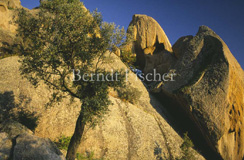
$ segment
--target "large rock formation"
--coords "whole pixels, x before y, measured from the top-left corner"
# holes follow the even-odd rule
[[[1,18],[0,25],[0,30],[4,30],[8,31],[5,33],[11,32],[11,33],[15,32],[16,28],[16,27],[13,23],[13,16],[16,15],[15,10],[13,9],[21,7],[20,2],[19,0],[0,0],[0,20]]]
[[[79,150],[80,153],[89,152],[94,152],[96,157],[101,157],[109,159],[154,159],[155,155],[153,150],[158,149],[162,151],[158,156],[165,158],[176,158],[181,156],[181,151],[180,146],[182,143],[182,139],[168,123],[168,120],[165,115],[162,105],[151,95],[147,91],[142,82],[138,79],[134,73],[130,72],[128,76],[128,81],[129,85],[139,90],[142,94],[138,100],[137,104],[132,104],[128,102],[124,102],[115,95],[111,93],[110,98],[114,105],[109,106],[110,112],[98,126],[94,130],[86,128],[85,135]],[[80,102],[70,105],[68,100],[47,109],[45,109],[45,104],[47,103],[51,93],[48,88],[44,85],[34,88],[26,79],[22,79],[19,69],[20,64],[18,62],[19,58],[15,56],[0,60],[1,65],[0,68],[0,102],[4,100],[1,97],[6,97],[6,93],[8,95],[12,105],[8,105],[8,103],[1,103],[7,106],[17,106],[30,110],[40,116],[38,125],[35,131],[35,135],[42,137],[47,137],[53,140],[57,139],[62,135],[71,136],[74,130],[76,118],[80,108]],[[116,55],[112,54],[107,57],[109,63],[104,64],[104,67],[108,69],[127,69],[126,67]],[[199,159],[203,159],[200,155],[196,154]],[[6,107],[2,105],[1,108]]]
[[[14,9],[22,7],[21,4],[20,0],[0,0],[0,3],[5,3],[8,8],[10,9]]]
[[[220,155],[224,160],[242,160],[244,153],[244,118],[243,114],[244,100],[244,74],[243,70],[234,57],[222,39],[214,32],[206,26],[201,26],[196,36],[189,36],[180,38],[173,47],[174,54],[178,59],[175,65],[170,69],[175,69],[178,75],[175,79],[175,82],[165,82],[160,88],[163,94],[169,97],[185,110],[202,133],[211,148]]]
[[[14,18],[12,17],[16,16],[16,14],[15,9],[21,7],[20,2],[19,0],[0,0],[0,20],[1,18],[0,25],[0,47],[6,47],[8,43],[9,44],[13,44],[14,39],[16,30],[16,27],[14,23]],[[6,51],[3,50],[5,49],[0,49],[0,57],[4,56],[3,53],[4,51],[6,55]]]
[[[159,24],[151,17],[145,15],[141,15],[137,14],[135,15],[134,15],[129,27],[132,30],[128,30],[129,33],[133,35],[133,39],[134,41],[131,47],[132,47],[133,52],[135,52],[137,56],[137,64],[140,66],[144,73],[148,73],[152,72],[153,69],[157,69],[157,72],[162,73],[166,72],[171,65],[174,64],[175,58],[171,55],[172,49],[171,45],[165,33]]]
[[[36,135],[46,136],[52,139],[56,138],[62,134],[67,135],[72,135],[76,120],[76,117],[80,109],[80,103],[78,103],[71,105],[69,99],[65,99],[63,103],[57,104],[55,108],[53,107],[45,108],[45,104],[47,104],[50,98],[52,93],[48,87],[42,84],[37,88],[35,89],[26,79],[22,79],[19,69],[21,63],[18,62],[19,58],[15,56],[15,57],[6,58],[1,60],[0,73],[1,77],[0,80],[0,106],[1,114],[5,114],[1,117],[11,117],[7,114],[16,115],[22,108],[32,113],[34,117],[40,116],[40,121],[37,128],[35,129]]]
[[[28,128],[17,122],[12,120],[5,120],[4,122],[0,123],[0,159],[3,160],[7,160],[12,158],[14,156],[10,154],[12,154],[13,150],[15,144],[13,143],[18,135],[25,133],[31,135],[33,135],[33,132],[28,129]],[[2,100],[1,98],[0,100]],[[1,108],[2,110],[2,107]]]
[[[129,26],[132,27],[133,25],[132,33],[133,31],[134,40],[136,40],[136,42],[139,48],[137,49],[143,49],[141,50],[148,49],[148,52],[151,47],[150,53],[149,51],[148,54],[152,54],[154,52],[153,47],[157,47],[154,45],[158,45],[162,44],[161,48],[170,51],[172,51],[171,45],[165,33],[159,24],[151,17],[145,15],[141,15],[137,14],[135,16],[134,14],[132,21],[131,21]]]
[[[1,160],[5,160],[9,159],[9,157],[11,152],[12,146],[12,142],[10,138],[9,140],[7,133],[1,132],[0,133],[0,158]]]
[[[34,134],[24,126],[17,122],[13,121],[10,120],[0,124],[0,159],[3,160],[12,159],[14,160],[27,159],[44,160],[42,159],[49,160],[64,160],[65,158],[53,142],[48,139],[40,138],[36,136],[32,135]]]
[[[243,146],[243,108],[244,104],[243,93],[243,82],[244,76],[243,71],[223,41],[212,31],[206,27],[201,27],[197,35],[184,37],[178,40],[173,47],[173,51],[166,35],[157,22],[150,17],[143,15],[135,15],[130,25],[133,29],[135,41],[132,46],[137,55],[137,61],[146,74],[155,69],[161,74],[173,68],[178,74],[175,82],[167,82],[160,87],[161,93],[179,104],[197,126],[210,147],[224,159],[242,159],[244,151]],[[169,123],[170,117],[164,107],[153,95],[149,94],[143,83],[133,73],[129,73],[128,85],[138,89],[142,94],[135,105],[118,98],[116,94],[110,93],[110,100],[114,103],[109,106],[110,112],[94,130],[87,127],[79,152],[94,152],[96,157],[108,159],[154,159],[158,156],[164,159],[178,158],[182,155],[180,147],[182,139]],[[61,135],[71,136],[74,130],[76,119],[79,112],[81,103],[77,101],[71,105],[68,98],[61,103],[45,109],[45,105],[49,100],[52,92],[46,85],[42,84],[35,88],[25,79],[20,75],[19,66],[20,68],[19,57],[15,56],[0,60],[0,123],[5,126],[4,120],[17,114],[24,110],[38,117],[37,126],[34,131],[35,137],[31,133],[25,134],[18,134],[16,152],[15,157],[24,156],[23,148],[37,144],[37,150],[33,150],[27,155],[33,159],[32,155],[41,149],[39,156],[46,158],[42,153],[47,152],[53,154],[58,159],[63,157],[52,146],[49,140],[40,139],[36,136],[57,140]],[[6,3],[0,4],[0,18],[7,18],[1,22],[0,39],[11,41],[16,28],[7,22],[13,13]],[[0,156],[4,157],[9,155],[13,137],[9,138],[13,132],[8,132],[8,127],[3,128],[0,124]],[[108,69],[127,69],[117,56],[113,54],[107,56],[110,63],[103,65]],[[195,159],[205,159],[197,153]],[[49,148],[41,148],[44,143]],[[27,138],[32,141],[26,142]]]
[[[31,135],[24,133],[25,134],[21,134],[15,139],[16,143],[13,149],[13,160],[25,159],[42,160],[65,160],[65,158],[60,151],[53,142],[48,139],[40,138],[36,136]]]
[[[6,120],[0,124],[0,132],[2,132],[7,133],[7,134],[10,139],[14,139],[15,138],[19,135],[24,133],[29,134],[33,135],[32,134],[34,133],[31,131],[25,126],[15,121],[11,120]]]

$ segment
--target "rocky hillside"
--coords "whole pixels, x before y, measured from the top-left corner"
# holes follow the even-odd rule
[[[163,106],[158,100],[147,92],[147,90],[143,84],[139,79],[136,82],[136,74],[130,73],[128,83],[139,90],[142,94],[135,105],[121,100],[111,93],[110,99],[114,103],[109,107],[110,111],[109,114],[105,117],[104,121],[97,126],[94,130],[87,128],[86,134],[79,151],[83,153],[86,151],[95,153],[97,157],[108,159],[113,159],[117,158],[122,159],[137,159],[138,157],[141,159],[155,159],[154,150],[158,148],[162,150],[162,154],[159,155],[165,158],[176,158],[181,156],[181,151],[180,147],[183,141],[174,129],[169,125],[167,117],[167,112],[162,110]],[[0,84],[1,113],[3,113],[2,117],[6,117],[8,113],[15,112],[22,108],[36,114],[34,115],[39,117],[39,122],[35,131],[36,136],[49,138],[56,141],[61,135],[71,136],[74,130],[76,118],[80,108],[80,102],[70,105],[68,100],[47,109],[45,107],[51,94],[48,88],[44,84],[35,89],[27,80],[21,78],[19,70],[18,56],[6,58],[1,60],[0,75],[1,73]],[[108,57],[113,63],[106,64],[104,67],[111,68],[127,68],[116,55],[113,54]],[[8,112],[4,112],[7,108]]]
[[[145,66],[141,65],[144,73],[153,68],[163,68],[166,73],[174,71],[176,76],[174,81],[160,82],[149,84],[152,92],[160,93],[161,97],[169,99],[175,109],[183,111],[182,113],[188,116],[200,132],[198,136],[202,136],[208,144],[208,145],[219,158],[229,160],[233,159],[242,160],[244,152],[243,147],[243,118],[244,96],[244,72],[222,39],[216,33],[206,26],[201,26],[196,36],[188,36],[180,38],[172,47],[174,53],[168,54],[169,58],[162,58],[161,64],[150,68],[148,64],[157,64],[158,60],[153,61],[152,59],[155,55],[155,51],[151,51],[149,55],[145,52],[143,54],[139,51],[135,50],[141,64],[146,64]],[[140,22],[150,18],[145,15],[135,15],[130,25],[141,24],[142,29],[150,26],[158,25],[154,20],[153,25],[151,20],[144,22]],[[161,46],[153,45],[155,50],[164,49],[159,53],[161,57],[165,57],[165,52],[168,51],[169,43],[166,39]],[[136,27],[134,27],[138,38],[153,32],[148,28],[146,34]],[[137,43],[141,43],[138,39],[133,46],[138,49]],[[142,55],[150,58],[139,58]],[[153,42],[158,42],[156,37]],[[161,34],[162,38],[167,35]]]
[[[188,131],[196,148],[188,148],[193,155],[192,159],[198,160],[207,159],[242,160],[244,155],[243,122],[244,92],[244,72],[222,39],[213,31],[205,26],[201,26],[196,36],[188,36],[180,38],[172,47],[165,33],[159,24],[151,17],[144,15],[134,15],[130,25],[134,41],[130,46],[131,51],[136,53],[137,63],[145,74],[152,73],[154,69],[161,74],[172,72],[176,74],[175,81],[159,81],[151,83],[147,82],[142,83],[133,72],[129,72],[127,85],[138,90],[130,102],[120,98],[115,92],[111,91],[109,96],[112,103],[109,107],[110,111],[100,123],[93,129],[88,125],[85,130],[85,134],[78,152],[82,154],[93,154],[97,158],[127,160],[172,159],[181,159],[185,154],[181,147],[187,140],[182,138],[184,133]],[[22,77],[19,70],[21,57],[11,56],[0,60],[0,159],[58,159],[64,159],[65,150],[60,151],[53,142],[59,140],[61,136],[69,137],[73,134],[77,117],[80,110],[81,103],[77,100],[72,104],[68,97],[61,102],[48,107],[46,105],[51,97],[52,91],[43,83],[36,88],[32,86],[28,80]],[[0,46],[5,45],[5,41],[12,44],[17,27],[10,23],[17,8],[21,7],[19,0],[0,0]],[[116,69],[129,70],[125,64],[121,61],[120,57],[112,53],[106,53],[107,63],[102,64],[107,70]],[[0,50],[0,56],[5,55],[5,50]],[[200,155],[196,150],[200,151]]]
[[[36,136],[33,135],[33,132],[21,124],[17,122],[9,120],[10,121],[4,121],[6,122],[0,124],[0,159],[11,159],[15,160],[24,159],[44,159],[63,160],[65,159],[61,152],[59,150],[52,141],[51,141],[47,138],[40,138]]]
[[[182,75],[177,78],[176,83],[167,83],[162,86],[162,93],[168,95],[179,102],[183,108],[187,111],[202,132],[206,140],[209,141],[209,145],[225,159],[242,159],[244,153],[243,150],[243,137],[242,133],[243,127],[243,115],[242,115],[244,104],[244,83],[243,70],[231,53],[227,46],[219,36],[210,29],[208,27],[202,26],[195,37],[182,37],[173,47],[175,54],[178,55],[179,60],[173,68],[177,70]]]
[[[0,114],[0,122],[2,126],[0,131],[2,135],[1,139],[0,156],[4,159],[18,157],[17,159],[33,158],[33,152],[47,159],[63,159],[59,152],[54,149],[50,148],[50,143],[45,140],[37,137],[48,138],[55,142],[62,136],[70,136],[73,134],[76,120],[79,112],[81,103],[78,101],[72,105],[67,97],[62,103],[56,104],[51,107],[46,108],[46,103],[48,102],[52,92],[46,85],[42,84],[35,88],[26,80],[21,77],[19,69],[20,65],[18,56],[13,56],[0,60]],[[183,153],[180,147],[183,142],[182,138],[170,124],[170,117],[160,102],[152,95],[148,92],[144,85],[137,77],[134,73],[130,72],[128,79],[128,85],[137,89],[142,94],[134,97],[137,98],[135,103],[127,102],[121,99],[113,92],[110,93],[110,100],[114,103],[109,107],[110,112],[98,126],[94,129],[87,127],[85,136],[80,147],[79,152],[83,154],[93,152],[97,158],[112,159],[155,159],[156,157],[166,159],[174,159],[182,157]],[[108,54],[107,59],[109,63],[104,64],[104,68],[109,69],[127,69],[126,65],[121,61],[119,57],[113,54]],[[21,130],[11,137],[12,128],[17,127],[11,127],[13,120],[18,121],[29,128],[34,132],[34,136],[25,130]],[[25,151],[25,148],[35,142],[37,143],[30,152]],[[194,156],[198,159],[205,159],[195,151],[190,149]],[[45,146],[41,148],[49,152],[47,155],[40,155],[44,152],[40,151],[39,143]],[[33,139],[27,145],[25,141],[27,138]],[[17,129],[26,127],[20,127],[18,122]],[[62,151],[65,155],[65,150]],[[21,153],[26,152],[26,154]]]

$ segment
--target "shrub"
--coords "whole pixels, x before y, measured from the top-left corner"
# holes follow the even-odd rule
[[[8,7],[9,10],[14,10],[14,8],[12,7]]]
[[[126,102],[131,102],[129,103],[135,104],[139,99],[141,95],[141,93],[137,88],[131,87],[127,87],[125,88],[120,88],[120,90],[118,90],[118,94],[119,98]]]
[[[94,158],[94,152],[89,152],[87,150],[85,154],[77,153],[76,156],[77,160],[103,160],[103,158],[99,159]]]
[[[122,50],[121,53],[121,59],[129,68],[131,66],[136,68],[135,64],[136,66],[136,57],[134,53],[133,55],[133,53],[128,51]]]
[[[181,158],[181,160],[194,160],[195,158],[191,150],[189,149],[193,147],[194,147],[194,146],[191,140],[188,136],[188,135],[187,131],[184,135],[183,140],[184,140],[180,148],[181,148],[183,155]]]
[[[15,43],[14,38],[14,36],[10,33],[7,32],[0,27],[0,59],[1,59],[11,56],[17,55],[12,49],[10,46],[11,45],[14,43]],[[16,42],[17,44],[17,41]]]
[[[62,136],[58,139],[59,140],[55,142],[55,143],[59,149],[64,150],[68,150],[69,142],[70,144],[71,137],[67,137],[63,135],[64,136]]]

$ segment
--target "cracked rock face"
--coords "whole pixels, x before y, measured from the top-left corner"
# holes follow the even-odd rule
[[[0,131],[3,132],[7,133],[9,138],[12,139],[13,139],[20,134],[24,133],[33,134],[33,132],[28,129],[28,128],[21,124],[15,121],[11,120],[7,120],[2,123],[0,123]]]
[[[20,0],[0,0],[0,17],[1,21],[0,22],[0,26],[1,30],[0,31],[3,29],[8,31],[11,32],[15,32],[16,28],[16,27],[13,23],[13,16],[16,15],[15,9],[22,7],[20,3]],[[9,23],[12,22],[12,24]]]
[[[206,26],[201,26],[196,36],[189,36],[180,38],[173,47],[174,54],[178,59],[176,63],[172,68],[175,69],[178,74],[175,82],[167,82],[161,88],[163,93],[170,96],[174,101],[178,101],[181,106],[187,111],[189,115],[201,131],[206,140],[211,148],[217,152],[223,159],[228,160],[234,159],[237,160],[242,160],[244,153],[244,118],[243,114],[244,100],[244,74],[243,70],[222,39],[214,32]]]
[[[0,0],[0,3],[5,3],[8,8],[11,9],[20,8],[21,7],[21,3],[20,0]]]
[[[138,14],[134,15],[129,27],[133,29],[128,31],[133,35],[133,39],[134,41],[132,45],[132,50],[136,53],[137,63],[143,71],[145,74],[154,72],[151,70],[156,69],[160,73],[165,73],[169,68],[173,63],[174,65],[175,60],[174,56],[171,54],[172,50],[172,48],[167,36],[164,31],[158,23],[158,22],[151,17],[145,15],[140,15]]]
[[[65,158],[53,142],[48,139],[39,138],[39,137],[27,134],[19,134],[21,135],[17,136],[13,152],[13,160],[26,159],[41,160],[45,159],[46,160],[65,160]]]
[[[164,41],[162,41],[166,50],[170,51],[171,47],[167,40],[166,34],[162,31],[159,36],[157,34],[161,27],[150,17],[143,15],[135,15],[130,25],[134,27],[133,33],[135,41],[132,48],[136,52],[138,63],[143,69],[144,73],[150,73],[151,69],[156,69],[160,73],[175,70],[177,75],[174,82],[157,83],[151,91],[161,92],[163,96],[167,96],[179,104],[197,126],[210,147],[215,153],[225,159],[229,160],[233,159],[242,160],[244,153],[244,134],[243,130],[244,126],[243,112],[244,102],[244,72],[222,39],[212,30],[205,26],[201,26],[196,36],[188,36],[180,38],[173,46],[173,54],[168,54],[168,59],[165,58],[165,52],[161,54],[155,51],[157,47],[154,43],[160,40],[156,39],[161,36]]]
[[[130,72],[128,76],[128,85],[138,89],[142,94],[137,104],[132,104],[121,100],[111,93],[110,98],[113,104],[109,106],[110,112],[98,126],[94,130],[86,128],[85,135],[79,150],[80,153],[85,153],[86,151],[95,153],[95,157],[109,159],[118,159],[125,160],[129,158],[132,159],[154,159],[155,157],[154,152],[155,148],[159,148],[163,151],[159,156],[165,158],[174,157],[176,158],[181,156],[181,151],[180,147],[183,141],[176,131],[170,126],[163,110],[162,109],[163,107],[157,99],[150,95],[142,82],[137,77],[134,73]],[[58,138],[62,135],[71,136],[73,133],[77,116],[80,108],[80,103],[70,105],[69,102],[64,100],[62,104],[58,104],[45,110],[45,105],[48,100],[48,98],[51,94],[48,88],[44,85],[34,88],[26,79],[22,79],[19,72],[19,68],[18,57],[10,57],[0,60],[1,65],[0,70],[1,77],[0,78],[0,96],[6,92],[15,99],[13,103],[19,103],[18,107],[23,107],[31,111],[35,111],[40,117],[38,125],[35,131],[35,135],[42,137],[46,137],[54,140]],[[118,56],[111,54],[107,58],[111,63],[104,64],[104,67],[110,70],[113,69],[128,69]],[[28,103],[20,103],[20,95],[22,95]],[[205,159],[194,150],[195,155],[201,159]]]
[[[9,159],[9,156],[11,152],[12,144],[12,142],[10,138],[9,140],[8,134],[4,132],[0,132],[0,158],[1,160],[5,160]]]
[[[12,159],[14,160],[27,159],[44,160],[42,159],[49,160],[64,160],[65,158],[53,142],[48,139],[40,138],[36,136],[33,135],[33,133],[20,123],[10,120],[6,120],[6,121],[0,124],[0,159],[3,160]]]
[[[16,13],[14,9],[15,8],[20,7],[20,1],[17,0],[15,1],[0,0],[0,47],[7,45],[3,43],[13,44],[14,39],[16,30],[17,27],[15,26],[13,22],[14,20],[13,18]],[[2,56],[2,53],[1,53],[3,49],[0,49],[0,56]]]

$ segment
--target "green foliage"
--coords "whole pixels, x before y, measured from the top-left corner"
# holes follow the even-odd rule
[[[15,56],[13,53],[13,55],[9,54],[1,54],[0,57],[0,59],[3,59],[8,57]]]
[[[22,8],[19,12],[19,19],[15,22],[19,25],[17,37],[22,39],[22,42],[16,47],[23,56],[21,69],[22,73],[33,85],[37,86],[40,81],[44,81],[54,92],[52,102],[61,102],[63,97],[62,96],[64,92],[72,96],[71,97],[80,99],[83,103],[82,110],[84,113],[85,118],[83,119],[84,123],[93,121],[94,117],[100,117],[108,110],[107,107],[110,103],[108,96],[108,91],[109,87],[114,87],[122,85],[124,82],[123,78],[121,77],[120,81],[85,81],[81,79],[80,81],[72,81],[72,69],[80,69],[80,75],[95,73],[101,73],[106,75],[111,73],[103,69],[99,65],[103,62],[104,55],[107,50],[112,50],[113,46],[118,46],[124,44],[125,34],[123,29],[121,30],[113,24],[103,23],[101,16],[97,11],[91,13],[84,8],[83,4],[78,1],[62,0],[54,0],[50,1],[45,1],[41,4],[40,11],[38,14],[34,16]],[[95,67],[94,66],[94,61],[97,60]]]
[[[131,66],[137,68],[135,65],[136,63],[136,55],[134,54],[130,51],[122,50],[121,56],[121,60],[129,67]]]
[[[184,140],[180,148],[181,148],[183,155],[181,158],[181,160],[194,160],[195,158],[191,150],[190,150],[193,146],[194,148],[194,146],[191,140],[188,136],[188,135],[187,131],[184,135],[183,140]]]
[[[12,7],[8,7],[9,10],[14,10],[14,8]]]
[[[55,143],[59,149],[66,150],[68,150],[69,142],[70,144],[71,137],[67,137],[63,135],[64,136],[62,136],[58,139],[59,140],[55,142]]]
[[[133,66],[135,68],[139,68],[136,65],[136,54],[132,52],[132,48],[131,47],[134,42],[134,30],[133,32],[134,28],[131,26],[129,26],[127,31],[125,43],[121,48],[121,60],[128,66]]]
[[[10,33],[8,33],[0,27],[0,59],[1,59],[11,56],[15,55],[15,54],[10,48],[10,44],[13,44],[14,39],[14,35]]]
[[[103,160],[103,158],[99,159],[94,158],[94,152],[86,152],[85,154],[77,153],[76,156],[77,160]]]
[[[73,74],[75,79],[80,75],[89,75],[89,79],[94,74],[112,75],[101,66],[105,57],[106,51],[111,51],[116,46],[125,45],[126,41],[124,28],[120,29],[112,23],[103,23],[101,14],[96,11],[90,13],[79,0],[49,0],[47,1],[42,1],[38,13],[34,15],[24,9],[20,9],[18,18],[16,22],[19,27],[17,37],[22,40],[14,49],[22,54],[21,67],[20,69],[23,76],[29,80],[34,86],[38,86],[42,80],[54,92],[50,103],[61,102],[63,98],[70,94],[71,100],[78,98],[82,103],[80,115],[82,119],[82,124],[85,125],[89,123],[94,125],[107,113],[109,104],[111,103],[108,96],[108,92],[111,87],[115,88],[123,86],[125,82],[125,76],[119,76],[119,81],[109,81],[87,80],[81,79],[77,81],[73,81]],[[112,71],[117,72],[123,75],[122,71]],[[82,133],[75,132],[80,136],[82,136]],[[80,143],[76,142],[71,144]],[[68,151],[68,153],[74,153]]]
[[[128,86],[128,87],[121,88],[117,90],[118,92],[118,94],[119,98],[123,100],[124,101],[129,102],[133,104],[136,104],[136,101],[137,103],[141,95],[141,93],[137,88],[131,87]]]

